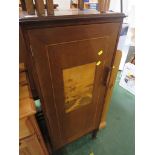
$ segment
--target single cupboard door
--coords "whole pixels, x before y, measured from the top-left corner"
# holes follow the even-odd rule
[[[101,37],[99,38],[93,38],[81,40],[60,43],[56,44],[52,44],[48,46],[47,50],[47,54],[48,58],[51,77],[53,85],[54,95],[54,99],[57,112],[59,120],[61,139],[63,143],[68,143],[89,132],[98,128],[101,116],[102,108],[106,85],[105,84],[107,74],[106,64],[108,64],[106,59],[108,55],[108,37]]]

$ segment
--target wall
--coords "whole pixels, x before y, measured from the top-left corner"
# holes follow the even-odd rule
[[[58,9],[60,9],[65,10],[70,9],[70,0],[54,0],[54,4],[58,4],[59,5]]]

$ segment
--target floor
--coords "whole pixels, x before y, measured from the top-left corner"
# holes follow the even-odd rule
[[[135,143],[134,145],[135,138],[134,131],[135,126],[134,122],[135,118],[135,106],[134,102],[135,98],[134,95],[131,94],[121,87],[119,85],[120,74],[118,74],[114,89],[112,98],[110,108],[107,119],[107,125],[105,129],[101,129],[98,133],[97,138],[94,140],[91,139],[91,134],[89,134],[70,144],[66,146],[63,150],[61,154],[64,155],[134,155],[135,149]]]

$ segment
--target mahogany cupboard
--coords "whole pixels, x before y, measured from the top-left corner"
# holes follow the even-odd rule
[[[36,86],[37,91],[41,99],[43,110],[48,128],[53,148],[55,150],[92,131],[95,134],[98,129],[100,124],[103,106],[111,69],[115,55],[119,34],[124,16],[122,13],[105,13],[85,14],[83,10],[75,13],[71,12],[70,15],[45,16],[43,17],[20,17],[20,26],[24,41],[26,50],[26,63],[29,75],[31,76]]]

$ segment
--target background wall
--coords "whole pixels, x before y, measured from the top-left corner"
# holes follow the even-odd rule
[[[130,26],[130,27],[134,27],[135,23],[135,17],[134,19],[135,9],[135,1],[133,0],[123,0],[123,13],[125,13],[128,17],[125,18],[124,22],[128,23]],[[121,8],[120,10],[120,0],[111,0],[110,2],[110,6],[109,10],[114,10],[112,11],[120,12]]]
[[[124,12],[127,17],[124,20],[124,22],[123,27],[127,26],[129,27],[126,35],[121,36],[119,40],[118,47],[118,49],[122,51],[122,57],[121,62],[119,68],[119,70],[123,70],[125,62],[126,62],[126,59],[129,52],[130,47],[133,46],[134,46],[134,39],[135,23],[135,1],[133,0],[123,0],[123,14]],[[120,0],[111,0],[110,5],[109,11],[110,10],[112,10],[116,12],[120,12],[121,11],[120,6]]]
[[[70,9],[70,0],[54,0],[54,3],[59,5],[58,9],[67,10],[65,9]]]

